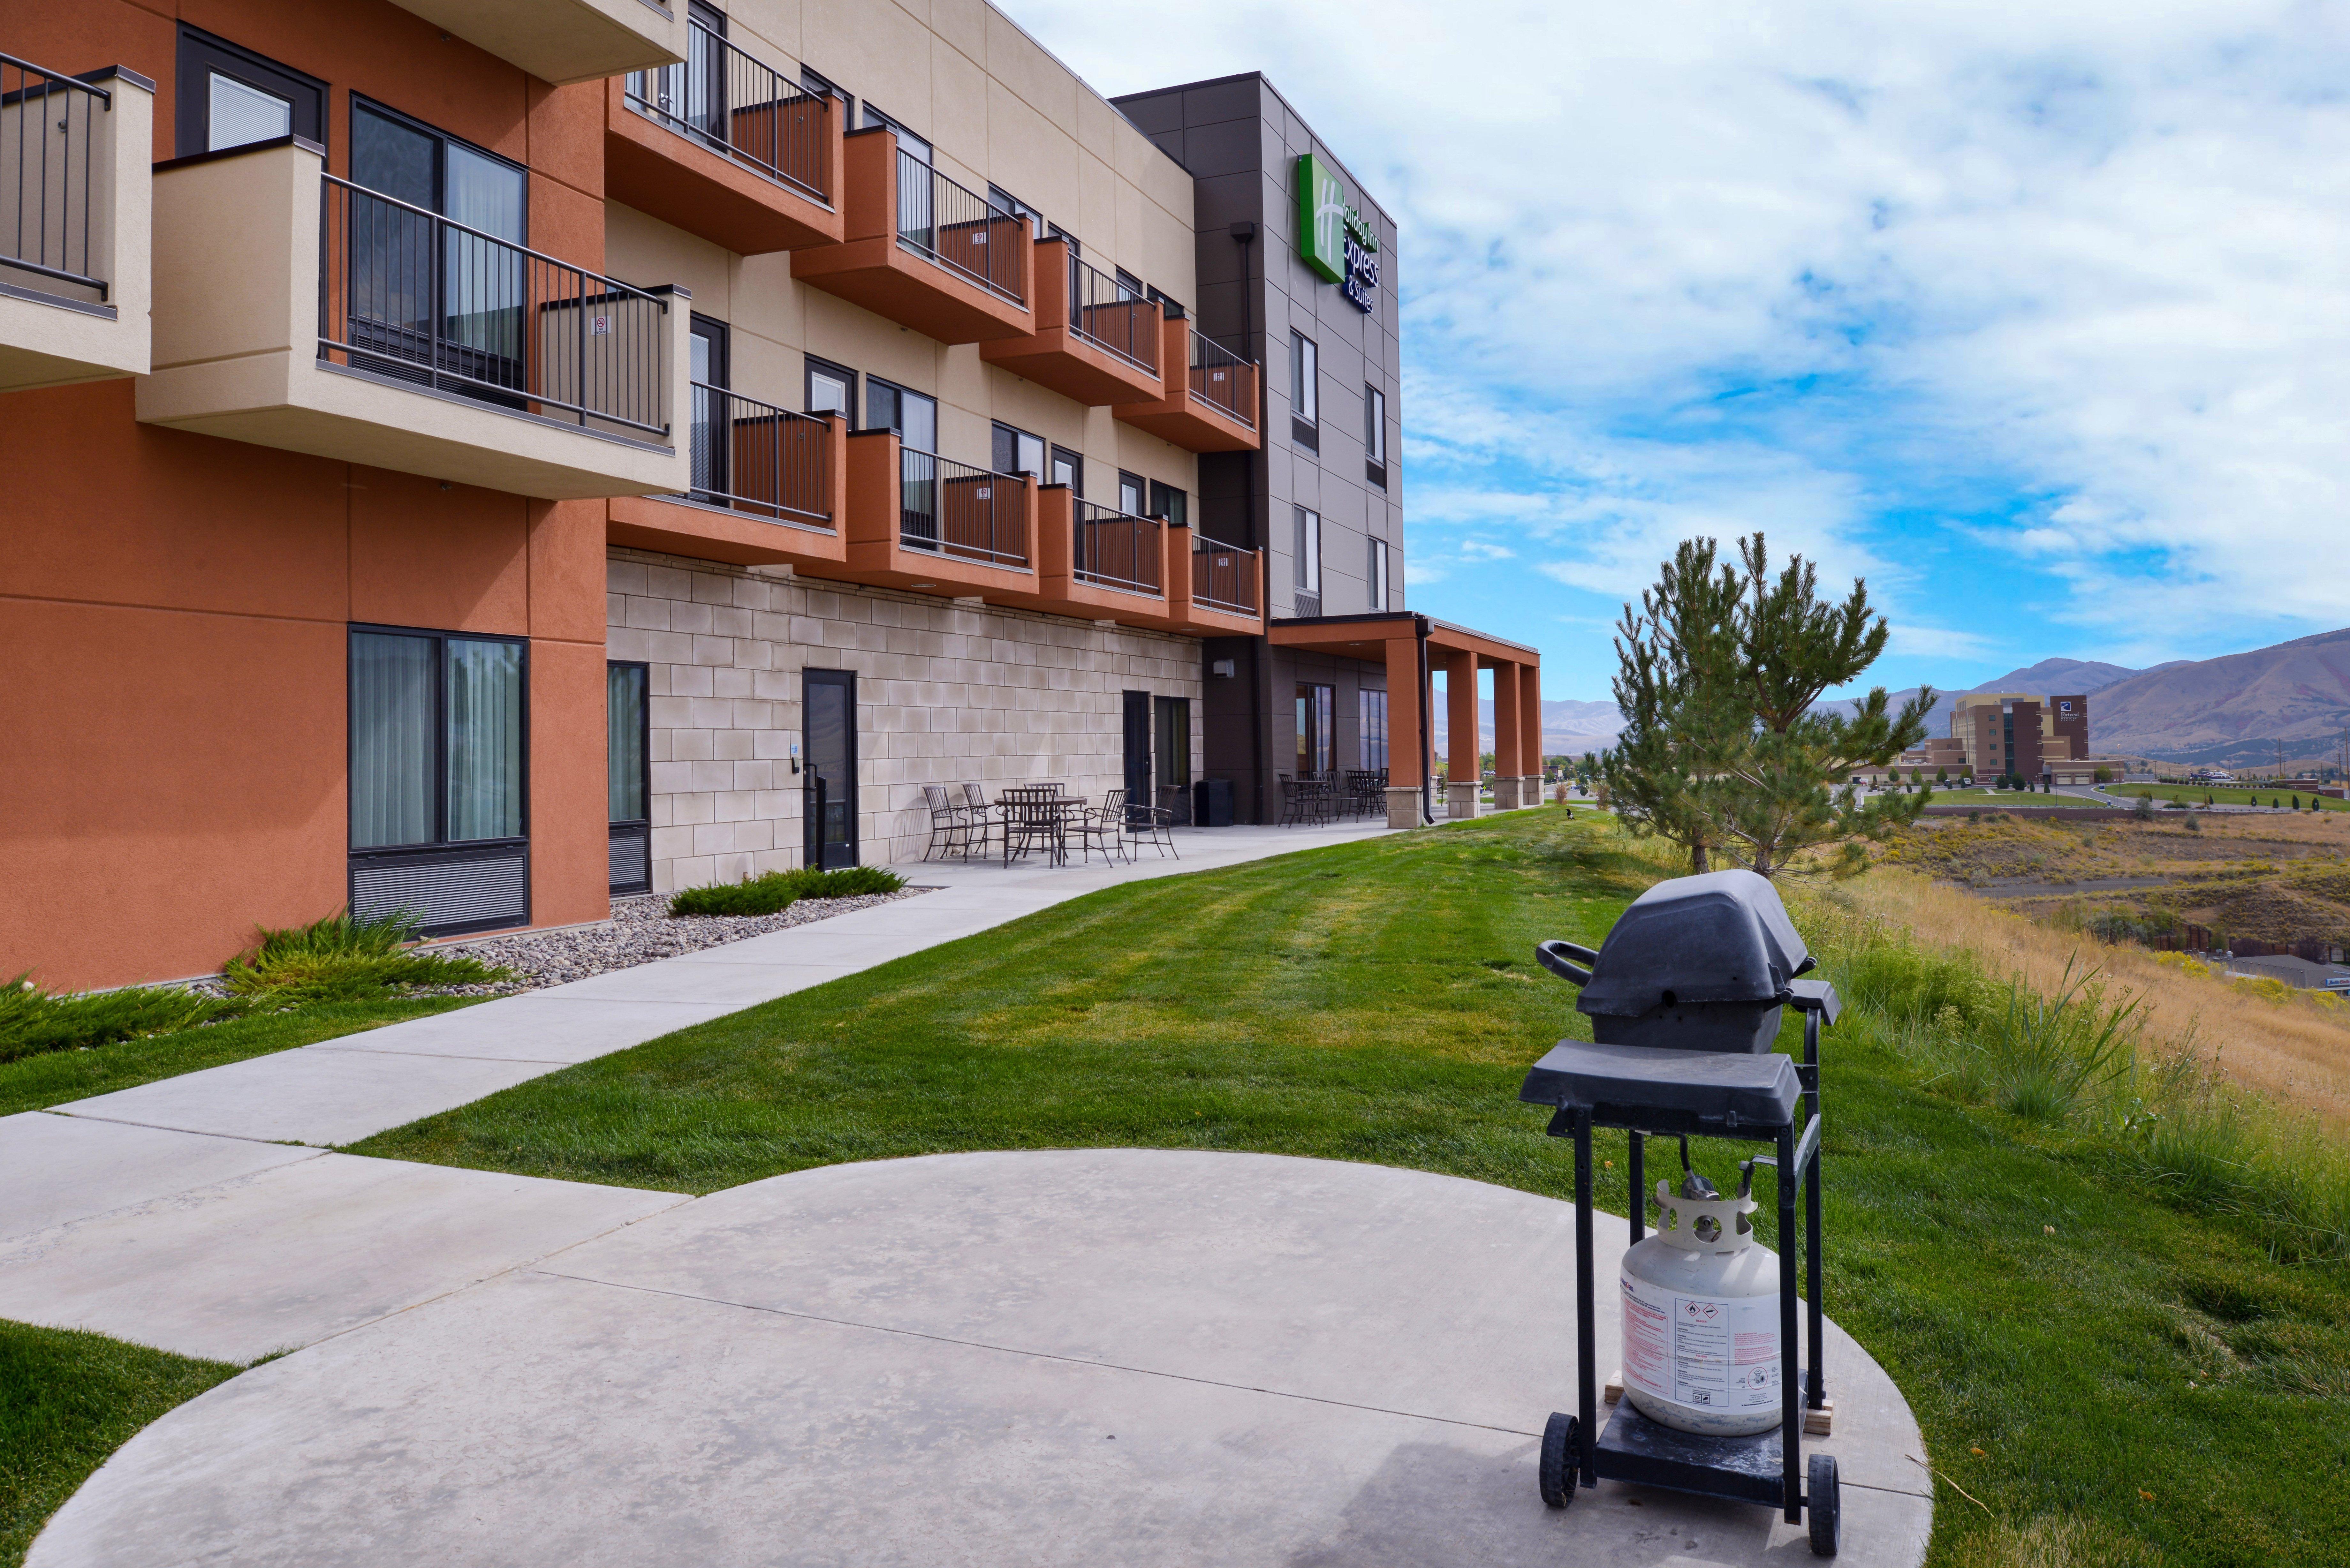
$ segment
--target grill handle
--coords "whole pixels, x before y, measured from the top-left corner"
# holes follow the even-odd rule
[[[1581,987],[1592,980],[1590,969],[1582,966],[1595,962],[1597,955],[1593,950],[1558,940],[1549,940],[1537,943],[1534,951],[1537,961],[1554,975]]]

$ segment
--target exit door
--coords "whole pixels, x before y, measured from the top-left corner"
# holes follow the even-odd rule
[[[847,670],[804,670],[803,673],[803,716],[805,865],[826,870],[858,864],[855,672]]]
[[[1122,777],[1128,806],[1148,806],[1155,804],[1151,749],[1152,707],[1151,693],[1128,690],[1123,693],[1124,763]]]

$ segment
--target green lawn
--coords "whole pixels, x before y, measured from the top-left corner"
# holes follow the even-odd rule
[[[2213,786],[2132,784],[2106,785],[2108,794],[2117,796],[2149,796],[2158,801],[2177,800],[2190,805],[2203,805],[2208,797],[2214,804],[2235,805],[2269,805],[2272,801],[2289,806],[2297,794],[2304,810],[2313,799],[2324,810],[2350,810],[2350,802],[2313,795],[2309,791],[2288,788],[2235,788]]]
[[[208,1026],[76,1050],[49,1052],[0,1064],[0,1116],[37,1109],[470,1004],[473,998],[430,997],[360,1001],[315,1004],[283,1012],[234,1019]]]
[[[706,1191],[819,1164],[960,1149],[1132,1145],[1260,1150],[1419,1167],[1565,1198],[1570,1163],[1514,1093],[1524,1067],[1557,1035],[1583,1033],[1568,989],[1534,971],[1528,950],[1544,935],[1595,942],[1652,870],[1596,815],[1542,813],[1363,842],[1204,875],[1128,884],[995,930],[568,1070],[366,1141],[357,1152],[565,1178]],[[1889,1368],[1914,1406],[1940,1472],[1933,1562],[2259,1564],[2334,1562],[2350,1532],[2350,1296],[2340,1263],[2276,1264],[2253,1221],[2177,1207],[2066,1134],[1939,1097],[1875,1021],[1856,1009],[1829,1039],[1828,1310]]]
[[[42,1525],[95,1469],[144,1425],[241,1370],[229,1364],[191,1359],[87,1333],[45,1328],[0,1320],[0,1568],[16,1568]]]
[[[2043,794],[2036,790],[2022,792],[1935,787],[1929,805],[1962,805],[1987,808],[2040,807],[2044,808],[2104,808],[2102,803],[2063,794]]]

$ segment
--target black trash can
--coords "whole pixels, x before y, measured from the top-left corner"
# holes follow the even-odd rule
[[[1220,778],[1203,778],[1194,783],[1192,822],[1195,826],[1216,827],[1233,826],[1234,791],[1232,781]]]

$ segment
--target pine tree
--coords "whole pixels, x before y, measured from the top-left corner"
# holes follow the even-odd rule
[[[1880,655],[1890,635],[1886,621],[1870,609],[1862,580],[1840,604],[1819,597],[1815,566],[1797,556],[1773,578],[1762,535],[1739,541],[1743,571],[1718,564],[1718,545],[1711,539],[1683,542],[1636,615],[1627,605],[1617,645],[1621,667],[1615,690],[1627,726],[1606,762],[1611,788],[1638,807],[1627,818],[1636,832],[1653,832],[1690,847],[1692,870],[1704,870],[1717,855],[1770,877],[1806,847],[1841,843],[1845,851],[1832,869],[1846,875],[1866,865],[1862,845],[1918,817],[1932,791],[1880,793],[1864,801],[1849,780],[1856,770],[1882,768],[1922,740],[1934,693],[1927,689],[1895,713],[1884,688],[1871,690],[1851,718],[1816,708],[1825,691],[1851,682]]]
[[[1625,722],[1615,745],[1599,755],[1599,773],[1619,817],[1638,836],[1659,836],[1688,849],[1692,874],[1709,870],[1711,838],[1695,794],[1747,727],[1737,691],[1734,617],[1743,586],[1733,568],[1719,563],[1715,540],[1682,541],[1654,587],[1643,592],[1638,613],[1627,604],[1615,640],[1620,667],[1612,689]]]

